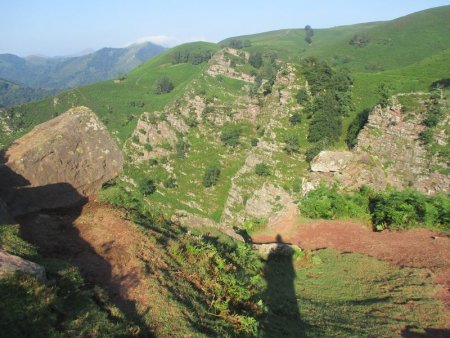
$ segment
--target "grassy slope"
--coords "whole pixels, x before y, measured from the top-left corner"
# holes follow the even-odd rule
[[[369,23],[324,29],[318,29],[314,30],[313,43],[309,46],[304,40],[306,32],[302,29],[294,29],[282,30],[246,36],[236,37],[238,39],[249,39],[252,43],[251,49],[265,48],[278,51],[279,57],[288,60],[295,60],[300,57],[315,56],[343,65],[355,71],[365,71],[367,65],[377,64],[386,69],[392,69],[414,63],[450,47],[450,38],[448,34],[450,27],[450,6],[443,6],[408,15],[388,22]],[[352,47],[349,43],[354,34],[368,34],[370,41],[367,46],[360,48]],[[226,44],[231,38],[220,42]]]
[[[13,108],[16,112],[23,115],[23,120],[28,127],[44,122],[76,105],[85,105],[92,109],[105,123],[110,131],[116,135],[120,145],[130,136],[135,127],[137,118],[142,112],[160,110],[177,96],[182,93],[186,85],[202,71],[204,64],[196,66],[189,64],[183,64],[171,65],[171,55],[179,49],[200,50],[217,50],[217,45],[206,43],[192,43],[175,48],[165,52],[152,59],[126,75],[125,79],[118,83],[110,80],[70,90],[53,98],[48,98],[39,102]],[[154,82],[163,76],[168,76],[175,86],[174,90],[168,94],[156,95],[153,91]],[[133,106],[133,102],[144,102],[144,107]],[[29,128],[21,132],[26,132]]]
[[[303,57],[312,56],[327,60],[332,64],[350,69],[354,80],[353,94],[355,107],[354,113],[344,119],[342,140],[337,144],[337,148],[345,148],[346,129],[357,113],[367,108],[371,108],[378,101],[377,86],[382,82],[387,83],[393,93],[416,91],[428,91],[431,84],[435,81],[446,78],[450,72],[450,66],[448,60],[450,56],[450,6],[444,6],[416,13],[387,22],[383,22],[337,27],[329,29],[317,29],[313,38],[313,43],[309,46],[304,40],[306,32],[302,29],[282,30],[240,37],[236,39],[249,39],[252,43],[252,47],[247,48],[251,51],[259,50],[276,52],[279,58],[295,63]],[[362,48],[353,47],[348,43],[354,35],[367,33],[370,39],[369,44]],[[220,42],[225,45],[231,38]]]

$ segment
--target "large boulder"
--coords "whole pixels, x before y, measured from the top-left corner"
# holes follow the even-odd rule
[[[29,274],[34,276],[38,280],[42,282],[46,282],[46,273],[44,268],[38,264],[14,255],[9,254],[2,250],[0,250],[0,279],[5,278],[10,275],[19,272]]]
[[[4,154],[3,162],[0,166],[0,191],[5,201],[9,206],[13,214],[20,214],[41,209],[49,209],[72,206],[98,191],[102,184],[118,175],[122,169],[123,161],[121,152],[103,124],[91,110],[85,107],[76,107],[53,119],[37,126],[33,130],[16,141]]]
[[[311,172],[338,172],[343,170],[347,166],[348,162],[352,160],[354,156],[352,152],[346,151],[321,151],[313,160],[311,163]]]

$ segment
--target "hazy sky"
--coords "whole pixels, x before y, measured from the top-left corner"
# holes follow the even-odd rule
[[[11,53],[23,56],[34,54],[41,54],[51,56],[73,54],[88,48],[97,49],[104,47],[123,47],[135,42],[149,40],[168,46],[190,41],[202,40],[216,42],[231,36],[255,33],[285,28],[301,28],[308,24],[315,28],[321,28],[372,21],[388,20],[424,9],[450,4],[450,0],[382,0],[372,1],[350,0],[230,0],[226,1],[204,0],[162,0],[158,1],[146,0],[0,0],[0,53]]]

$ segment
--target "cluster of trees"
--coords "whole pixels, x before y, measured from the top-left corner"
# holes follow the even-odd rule
[[[307,115],[311,120],[309,126],[307,138],[309,142],[314,143],[314,152],[320,151],[321,148],[331,145],[338,141],[342,132],[342,118],[347,115],[353,108],[351,93],[352,80],[347,72],[334,70],[326,63],[313,58],[308,58],[303,61],[303,74],[308,81],[313,99],[305,104],[305,111]],[[299,98],[302,102],[308,98],[307,93],[301,93]]]
[[[256,62],[252,61],[255,64],[251,64],[256,68],[259,68],[259,71],[257,73],[255,72],[256,77],[255,78],[255,88],[257,89],[262,84],[263,80],[267,80],[263,86],[263,95],[266,96],[272,92],[272,88],[275,82],[276,76],[279,66],[276,61],[277,54],[269,54],[264,57],[261,55],[254,56],[257,58]]]
[[[240,49],[250,47],[251,45],[251,41],[249,40],[233,39],[229,41],[228,46],[229,47],[236,49]]]
[[[432,142],[434,133],[434,129],[439,123],[442,119],[444,115],[442,109],[440,100],[441,98],[440,88],[436,88],[432,90],[429,100],[427,104],[427,108],[425,112],[425,117],[422,123],[427,127],[420,133],[420,138],[423,143],[428,144]]]
[[[207,61],[211,59],[213,52],[210,50],[193,52],[187,49],[185,50],[179,50],[174,52],[172,56],[172,63],[174,64],[185,63],[190,63],[194,65],[197,65]]]
[[[166,76],[163,76],[155,82],[154,89],[154,93],[159,95],[162,94],[171,92],[174,88],[174,86],[170,79]]]
[[[361,34],[355,34],[349,42],[349,44],[355,47],[360,48],[364,47],[365,46],[369,43],[370,40],[366,32]]]
[[[313,43],[312,42],[312,37],[314,36],[314,32],[310,25],[306,25],[304,29],[305,29],[305,41],[309,44]]]
[[[261,53],[260,52],[256,52],[256,53],[251,54],[248,61],[250,65],[251,65],[254,67],[259,69],[262,66],[263,62],[263,58]]]

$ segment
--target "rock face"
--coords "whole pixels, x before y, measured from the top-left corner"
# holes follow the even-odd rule
[[[352,152],[346,151],[322,151],[311,163],[311,171],[316,172],[337,172],[343,170],[349,161],[354,157]]]
[[[189,228],[214,228],[218,230],[236,240],[244,241],[243,237],[237,233],[231,228],[221,224],[216,223],[212,220],[196,215],[190,213],[184,210],[178,210],[171,216],[171,221],[175,224],[183,226]]]
[[[341,188],[351,190],[357,189],[364,185],[368,185],[378,190],[383,190],[390,186],[400,189],[412,187],[426,194],[433,194],[450,190],[450,178],[443,172],[447,164],[429,153],[418,137],[424,129],[422,112],[407,111],[400,105],[395,103],[389,107],[383,108],[376,106],[369,116],[368,123],[360,132],[357,141],[357,145],[353,151],[323,151],[311,162],[311,171],[308,182],[304,183],[303,194],[315,187],[321,182],[332,184],[336,181]],[[392,101],[396,102],[396,97],[393,97]]]
[[[36,127],[30,132],[16,141],[6,152],[0,166],[0,189],[5,201],[10,208],[12,214],[20,214],[35,210],[70,206],[95,193],[100,188],[102,184],[118,175],[122,169],[123,161],[122,155],[115,142],[110,136],[106,128],[92,111],[85,107],[76,107],[57,117]]]
[[[38,281],[45,282],[46,280],[46,273],[44,267],[41,266],[33,262],[29,261],[17,256],[9,254],[1,250],[0,251],[0,279],[4,278],[16,272],[20,272],[28,274],[35,276]]]

